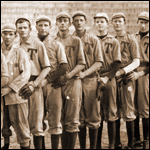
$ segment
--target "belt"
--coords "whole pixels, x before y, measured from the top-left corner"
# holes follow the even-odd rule
[[[35,79],[39,76],[30,76],[29,82],[30,81],[32,81],[37,80]]]

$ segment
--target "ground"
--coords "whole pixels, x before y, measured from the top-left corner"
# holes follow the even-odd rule
[[[107,125],[104,121],[103,129],[102,138],[102,149],[108,149],[108,138],[107,129]],[[122,119],[121,122],[121,141],[124,147],[125,146],[127,145],[127,137],[125,123]],[[19,145],[16,140],[16,135],[12,127],[13,134],[10,139],[10,149],[20,149]],[[46,143],[46,149],[51,149],[51,147],[50,136],[48,132],[46,132],[46,140],[45,145]],[[143,140],[142,135],[143,134],[142,131],[142,123],[140,119],[140,126],[141,136],[141,140]],[[77,149],[81,148],[79,146],[79,140],[77,139],[75,148]],[[87,135],[87,147],[85,148],[89,149],[89,142],[88,133]],[[31,142],[31,149],[34,149],[33,143],[33,139]],[[1,148],[3,145],[3,139],[1,139]],[[61,149],[61,145],[59,143],[59,149]],[[142,147],[138,147],[140,148],[134,148],[137,149],[142,149]]]

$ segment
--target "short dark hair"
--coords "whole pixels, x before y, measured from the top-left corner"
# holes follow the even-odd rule
[[[28,22],[29,26],[29,28],[31,28],[31,24],[30,21],[24,18],[21,18],[19,19],[15,22],[16,28],[18,23]]]

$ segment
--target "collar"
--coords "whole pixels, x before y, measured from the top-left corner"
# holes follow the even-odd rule
[[[57,37],[61,37],[59,38],[63,39],[67,38],[70,34],[69,30],[66,31],[66,32],[61,35],[60,36],[60,32],[58,30]]]
[[[125,31],[120,35],[119,36],[115,35],[115,39],[117,37],[121,37],[126,36],[124,35],[128,33]]]
[[[111,33],[106,33],[108,34],[103,38],[100,40],[105,40],[107,38],[112,38],[113,36],[109,34]],[[99,37],[98,35],[96,36]],[[99,38],[99,39],[100,39],[101,38]]]
[[[47,36],[42,37],[42,41],[41,38],[40,39],[39,35],[37,35],[38,39],[43,42],[47,40],[48,38],[49,40],[49,36],[50,34],[45,35]]]
[[[5,45],[3,41],[2,43],[1,45],[1,49],[6,50],[11,50],[12,46],[13,46],[13,43],[12,43],[8,46]]]
[[[80,36],[80,34],[78,34],[75,30],[73,34],[74,35],[79,37],[81,38],[82,37],[86,35],[87,35],[87,30],[85,29],[81,37]]]
[[[24,43],[29,44],[32,42],[32,39],[30,35],[26,41],[23,41],[20,37],[20,44]]]
[[[145,36],[149,37],[149,31]],[[135,35],[139,35],[139,32],[136,32]]]

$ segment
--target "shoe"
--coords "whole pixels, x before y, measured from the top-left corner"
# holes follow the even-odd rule
[[[134,147],[143,147],[143,142],[141,141],[135,141],[134,143]]]
[[[123,147],[121,143],[119,145],[115,145],[115,149],[122,149],[122,147]]]
[[[125,146],[124,149],[134,149],[134,148],[129,146]]]

